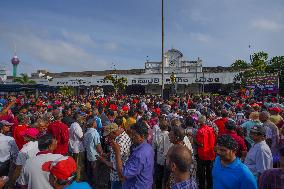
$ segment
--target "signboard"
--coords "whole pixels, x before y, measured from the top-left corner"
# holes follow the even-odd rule
[[[176,80],[177,84],[183,84],[188,85],[193,83],[206,84],[216,83],[220,83],[224,84],[233,83],[235,75],[239,72],[223,72],[221,73],[198,73],[190,74],[192,73],[184,74],[176,74]],[[103,76],[97,76],[95,75],[90,77],[70,77],[54,78],[50,81],[40,78],[34,80],[39,84],[43,84],[53,86],[97,86],[112,85],[111,81],[105,81]],[[126,77],[128,82],[127,85],[161,85],[162,81],[161,80],[161,74],[142,74],[138,75],[120,75],[117,77]],[[171,84],[171,80],[170,78],[171,74],[165,74],[165,84]]]
[[[257,76],[251,77],[245,79],[244,81],[246,86],[246,88],[251,88],[255,90],[261,91],[261,92],[266,94],[269,93],[278,93],[279,87],[279,83],[278,85],[279,80],[277,75],[261,75]]]

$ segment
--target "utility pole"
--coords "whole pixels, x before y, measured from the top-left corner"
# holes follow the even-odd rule
[[[162,61],[161,59],[162,69],[162,91],[161,95],[163,99],[164,95],[164,93],[163,95],[164,89],[164,0],[162,0],[162,50],[161,55]]]
[[[202,91],[204,94],[205,84],[205,76],[203,71],[202,70],[203,74],[203,80]]]

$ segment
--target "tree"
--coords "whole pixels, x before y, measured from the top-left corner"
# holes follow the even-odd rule
[[[71,96],[75,94],[73,93],[75,93],[73,88],[68,86],[64,86],[59,88],[59,93],[60,93],[64,96],[70,97]]]
[[[27,85],[31,84],[35,84],[37,83],[33,80],[30,80],[27,74],[22,73],[21,75],[20,73],[21,77],[17,77],[13,79],[15,80],[12,81],[22,84],[26,84],[24,85],[28,84]]]
[[[266,70],[269,74],[270,73],[278,74],[279,80],[279,84],[281,92],[284,92],[284,56],[276,56],[274,57],[270,60],[268,62],[268,66],[267,64]]]
[[[128,82],[127,79],[128,78],[122,77],[117,77],[117,75],[115,74],[109,74],[105,76],[104,79],[105,81],[109,81],[113,84],[116,94],[119,91],[120,92],[124,91]]]
[[[266,70],[271,73],[276,73],[277,71],[277,73],[281,72],[283,75],[284,69],[284,56],[277,56],[273,57],[270,61],[269,59],[268,65]]]
[[[250,67],[251,65],[245,61],[243,60],[236,60],[231,66],[232,68],[239,69],[246,69]]]
[[[251,65],[254,70],[260,72],[265,72],[267,65],[268,54],[262,51],[261,52],[255,53],[251,56]]]

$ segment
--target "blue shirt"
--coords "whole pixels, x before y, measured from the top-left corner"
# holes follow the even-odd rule
[[[145,141],[144,142],[135,148],[133,150],[125,164],[123,168],[123,173],[122,173],[125,178],[125,180],[122,187],[124,189],[152,189],[153,180],[154,166],[154,152],[152,146],[150,145]]]
[[[96,156],[98,155],[96,148],[97,145],[100,144],[100,136],[96,129],[92,128],[88,128],[87,132],[84,134],[84,138],[83,140],[86,151],[88,161],[93,161],[97,160]]]
[[[65,189],[91,189],[91,188],[88,183],[84,182],[77,183],[75,180],[72,184],[64,188]]]
[[[242,164],[239,158],[236,158],[231,164],[224,166],[221,164],[221,160],[219,156],[215,158],[215,160],[212,172],[213,180],[213,189],[257,189],[257,185],[255,177],[253,175],[246,165]]]
[[[95,121],[96,121],[98,131],[99,130],[103,129],[102,128],[102,125],[101,118],[97,117],[99,116],[94,116]]]

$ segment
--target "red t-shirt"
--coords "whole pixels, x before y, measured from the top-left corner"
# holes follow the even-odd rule
[[[214,122],[218,128],[219,131],[218,134],[220,136],[224,134],[225,134],[226,130],[225,128],[225,124],[228,120],[228,118],[220,118],[214,121]]]
[[[214,149],[215,145],[215,135],[214,130],[213,128],[206,125],[202,125],[198,130],[196,135],[196,139],[198,144],[197,151],[198,157],[202,160],[214,160],[215,158],[215,153]],[[202,146],[199,145],[202,144]]]
[[[23,145],[27,143],[24,139],[23,133],[28,129],[28,125],[24,124],[22,125],[16,125],[13,129],[13,136],[17,145],[20,151],[22,149]]]
[[[69,133],[68,126],[60,121],[55,121],[51,123],[50,124],[48,127],[48,132],[50,132],[57,141],[57,147],[54,151],[53,153],[56,154],[60,154],[65,155],[69,152],[68,151]]]
[[[160,108],[156,108],[152,109],[152,112],[155,112],[159,117],[161,113],[161,112]]]
[[[122,108],[123,111],[126,112],[130,109],[129,108],[127,105],[123,105]]]
[[[117,111],[117,105],[115,104],[110,104],[110,109],[113,111]]]
[[[237,156],[240,157],[242,156],[242,152],[241,154],[242,151],[247,151],[247,147],[243,138],[238,135],[237,134],[235,131],[226,130],[226,134],[230,135],[238,144],[238,149]]]
[[[191,100],[188,100],[187,105],[189,110],[190,108],[191,110],[191,105],[193,104]]]

